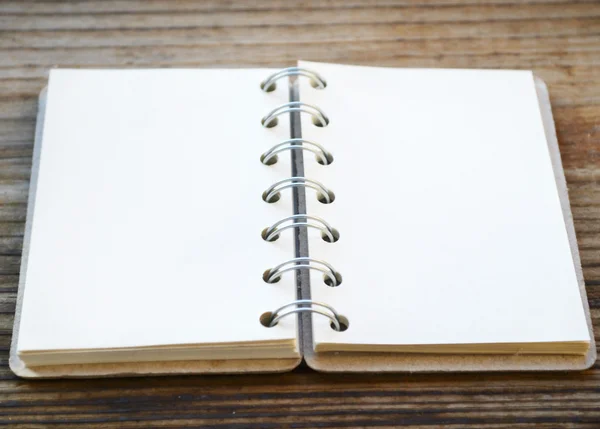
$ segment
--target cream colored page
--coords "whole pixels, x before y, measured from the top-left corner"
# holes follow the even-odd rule
[[[291,194],[274,204],[265,204],[260,195],[271,183],[290,175],[290,160],[283,155],[275,166],[265,167],[259,160],[260,154],[274,144],[289,137],[289,123],[283,119],[277,127],[265,130],[259,122],[265,113],[288,100],[287,85],[279,85],[276,92],[263,93],[258,84],[273,70],[55,70],[51,72],[23,309],[18,350],[74,349],[290,339],[297,338],[295,318],[288,318],[270,330],[258,323],[261,314],[296,298],[293,276],[285,276],[277,285],[267,285],[262,279],[263,271],[293,256],[293,241],[290,233],[271,243],[263,242],[260,231],[271,223],[293,213]]]
[[[326,129],[313,126],[307,116],[302,118],[303,137],[323,144],[335,157],[332,166],[319,166],[310,155],[305,161],[306,176],[324,183],[334,191],[337,199],[328,206],[319,203],[310,189],[307,198],[308,213],[326,218],[340,233],[340,241],[331,245],[310,230],[310,256],[330,262],[343,275],[343,283],[337,288],[326,287],[319,274],[311,273],[312,298],[329,303],[350,320],[350,328],[344,333],[333,332],[324,318],[314,316],[314,336],[317,343],[386,344],[435,344],[571,341],[589,341],[589,336],[531,73],[524,71],[495,71],[384,69],[301,62],[301,66],[318,71],[327,79],[327,89],[315,90],[303,79],[300,92],[302,101],[320,106],[332,121]]]

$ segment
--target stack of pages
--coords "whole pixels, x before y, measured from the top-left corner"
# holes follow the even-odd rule
[[[44,377],[223,372],[271,372],[291,370],[304,358],[312,368],[327,371],[437,371],[582,369],[593,364],[596,354],[574,230],[547,93],[543,83],[529,71],[396,69],[299,62],[298,66],[281,72],[269,69],[189,70],[52,70],[40,103],[17,313],[10,361],[12,370],[24,377]]]

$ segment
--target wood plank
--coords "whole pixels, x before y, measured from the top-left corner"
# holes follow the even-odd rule
[[[23,239],[21,236],[0,236],[0,256],[20,256],[22,251]],[[21,226],[24,228],[24,225]]]
[[[460,43],[450,40],[400,40],[392,42],[332,43],[327,45],[299,42],[289,45],[291,49],[279,49],[273,46],[255,45],[216,45],[182,47],[152,46],[113,48],[77,48],[52,51],[24,49],[16,55],[10,50],[0,50],[3,61],[0,65],[0,79],[15,78],[39,78],[46,77],[50,68],[59,64],[63,67],[219,67],[264,66],[279,67],[293,65],[298,58],[327,62],[341,62],[366,65],[376,63],[380,66],[478,68],[508,68],[535,69],[539,67],[568,67],[575,62],[581,66],[596,67],[600,62],[595,37],[547,38],[543,44],[538,39],[525,39],[513,42],[502,39],[480,40],[470,39]],[[0,111],[0,118],[19,118],[2,107]]]
[[[217,26],[202,28],[116,29],[55,30],[51,31],[35,30],[11,31],[11,37],[0,39],[0,48],[18,49],[33,48],[62,49],[76,47],[173,46],[192,46],[230,44],[254,45],[258,44],[283,45],[300,41],[324,44],[331,43],[354,42],[356,33],[361,33],[361,41],[381,41],[439,39],[447,40],[504,38],[512,40],[530,38],[582,36],[594,36],[600,33],[599,19],[585,17],[560,20],[560,25],[554,25],[546,19],[532,19],[525,25],[516,25],[511,21],[489,22],[459,22],[451,26],[411,23],[382,25],[377,23],[365,24],[338,24],[333,32],[329,26],[317,26],[308,32],[303,25],[289,25],[283,33],[277,26],[268,26],[257,30],[240,27],[225,28]]]
[[[311,9],[354,9],[392,7],[427,7],[431,8],[443,6],[476,5],[533,5],[539,3],[568,5],[570,0],[530,0],[519,2],[512,0],[466,0],[458,2],[454,0],[436,0],[428,2],[426,6],[416,0],[372,0],[367,3],[359,0],[310,0],[304,1],[300,4],[288,2],[284,0],[267,0],[255,1],[249,4],[242,2],[225,2],[218,0],[198,2],[194,0],[178,0],[176,6],[177,11],[194,12],[235,11],[240,12],[256,11],[289,10],[289,9],[303,11]],[[109,8],[106,2],[96,1],[53,2],[49,4],[45,2],[25,1],[16,4],[12,2],[0,3],[0,12],[11,14],[25,15],[44,14],[54,15],[58,14],[69,15],[96,13],[141,13],[145,12],[162,13],[172,11],[174,6],[159,0],[150,0],[146,1],[110,1]],[[577,3],[594,3],[594,0],[578,0]]]
[[[16,293],[17,291],[18,282],[19,278],[18,274],[0,274],[0,293]]]
[[[372,23],[391,24],[410,22],[431,23],[441,23],[475,21],[496,21],[509,20],[518,22],[533,19],[597,18],[599,13],[587,3],[533,4],[519,8],[519,14],[515,13],[516,3],[504,5],[461,5],[433,8],[407,6],[399,8],[395,7],[362,8],[306,9],[299,13],[295,10],[270,9],[268,21],[265,21],[264,12],[259,10],[248,10],[243,13],[219,10],[205,13],[186,10],[178,11],[171,9],[161,13],[135,13],[135,19],[131,19],[131,13],[113,13],[108,11],[101,14],[81,14],[74,18],[66,14],[41,15],[34,16],[5,13],[0,16],[0,28],[8,30],[103,29],[216,27],[255,27],[299,25],[322,25],[325,21],[330,26],[338,24]]]

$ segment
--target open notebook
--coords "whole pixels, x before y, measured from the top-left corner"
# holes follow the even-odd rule
[[[19,295],[10,362],[16,374],[28,377],[92,376],[132,374],[287,371],[304,358],[312,368],[327,371],[432,371],[582,369],[594,363],[596,353],[574,231],[546,88],[529,71],[392,69],[300,62],[297,68],[217,70],[53,70],[40,103]]]

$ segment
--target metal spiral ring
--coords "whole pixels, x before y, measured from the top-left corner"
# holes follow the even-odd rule
[[[264,127],[269,128],[277,124],[276,120],[281,114],[295,112],[303,112],[312,115],[320,124],[323,127],[328,126],[329,120],[323,111],[316,106],[299,101],[292,101],[294,102],[285,103],[274,109],[262,118],[261,123]]]
[[[333,160],[333,156],[321,145],[317,143],[300,138],[292,138],[284,141],[272,147],[261,156],[261,162],[266,165],[270,165],[276,162],[270,163],[268,162],[274,158],[277,154],[286,150],[306,150],[315,153],[320,163],[324,165],[329,165]]]
[[[283,230],[300,227],[309,227],[318,229],[329,238],[330,242],[332,243],[336,241],[333,228],[323,219],[315,216],[303,214],[296,214],[280,220],[266,229],[263,234],[263,238],[267,241],[271,241],[280,234]],[[279,225],[290,220],[296,220],[298,219],[306,220],[306,222],[296,222],[279,228]],[[322,224],[323,225],[316,225],[308,223],[308,220],[313,220]]]
[[[275,267],[268,270],[265,279],[267,283],[274,283],[276,279],[280,278],[285,272],[303,269],[313,269],[324,273],[331,282],[332,287],[340,285],[339,274],[331,265],[324,261],[308,257],[296,257],[280,264]],[[317,264],[319,265],[297,264],[301,262]],[[291,266],[287,266],[285,265],[295,264]]]
[[[304,68],[296,67],[289,67],[274,73],[261,82],[260,87],[265,92],[269,92],[274,90],[276,86],[276,81],[287,76],[304,76],[310,78],[311,85],[315,88],[320,89],[324,89],[327,84],[325,80],[320,75],[313,71]]]
[[[289,177],[272,184],[263,194],[264,201],[271,202],[272,198],[281,191],[287,188],[300,187],[306,187],[317,190],[322,194],[326,204],[330,204],[333,200],[331,197],[331,191],[319,182],[303,177]]]
[[[326,304],[307,299],[303,299],[301,300],[297,300],[280,307],[271,313],[271,320],[269,323],[269,327],[273,327],[283,318],[291,314],[305,312],[312,312],[317,313],[329,318],[334,325],[336,331],[341,331],[340,317],[334,308]],[[294,309],[280,314],[281,311],[292,306],[298,306]],[[313,306],[317,306],[328,310],[328,312],[319,309],[311,308]],[[299,307],[302,305],[310,305],[311,307]]]

